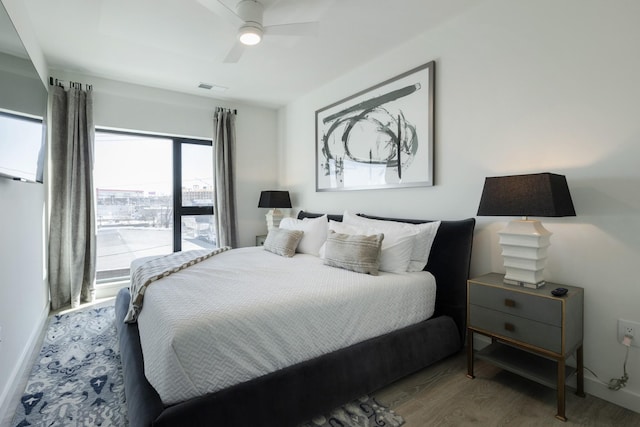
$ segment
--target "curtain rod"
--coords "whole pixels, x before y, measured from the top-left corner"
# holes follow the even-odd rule
[[[216,107],[216,111],[225,110],[226,110],[233,113],[235,115],[237,115],[238,114],[237,109],[233,109],[222,107]]]
[[[52,78],[54,77],[49,77],[49,84],[52,86],[58,86],[64,88],[67,82],[57,79]],[[68,83],[69,87],[69,88],[73,88],[82,90],[82,83],[69,81]],[[85,88],[87,91],[91,91],[93,86],[89,84],[85,84]]]

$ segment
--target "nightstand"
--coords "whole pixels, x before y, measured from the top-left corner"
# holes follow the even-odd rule
[[[267,235],[259,235],[257,236],[256,237],[256,246],[264,246],[264,243],[266,239]]]
[[[553,388],[557,390],[557,418],[565,422],[565,379],[575,372],[577,376],[577,395],[584,397],[583,356],[583,306],[584,292],[582,288],[547,282],[543,288],[533,289],[503,284],[504,274],[492,273],[468,280],[467,329],[467,346],[468,378],[474,378],[474,358],[486,361],[504,369]],[[490,345],[478,351],[474,351],[473,344],[474,332],[490,337],[492,341]],[[560,297],[551,296],[550,291],[559,287],[568,289],[567,295]],[[576,353],[577,368],[566,366],[566,358]]]

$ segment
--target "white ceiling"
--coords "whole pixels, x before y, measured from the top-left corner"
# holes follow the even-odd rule
[[[23,0],[38,42],[51,69],[111,79],[181,92],[279,107],[410,39],[435,27],[476,5],[480,0],[261,0],[265,7],[264,25],[310,21],[320,21],[320,28],[318,37],[265,37],[261,44],[247,49],[238,63],[230,64],[221,62],[235,41],[236,28],[194,0],[67,0],[63,2],[47,0]],[[223,92],[196,88],[202,82],[229,88]],[[232,10],[238,0],[222,0]]]

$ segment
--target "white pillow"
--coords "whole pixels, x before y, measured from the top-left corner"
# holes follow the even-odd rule
[[[380,260],[379,270],[395,273],[403,273],[407,271],[414,244],[414,232],[403,232],[399,230],[389,232],[373,227],[365,227],[332,221],[329,224],[329,229],[342,234],[361,235],[384,234],[384,238],[382,242]]]
[[[377,229],[384,233],[386,239],[388,234],[397,232],[404,233],[413,233],[415,237],[409,263],[406,271],[413,272],[422,271],[427,264],[431,248],[441,221],[436,221],[419,224],[413,224],[391,221],[371,219],[358,216],[345,211],[343,215],[343,223],[353,225]]]
[[[419,231],[415,237],[415,241],[410,263],[409,264],[407,271],[411,272],[422,271],[427,264],[429,257],[431,248],[440,225],[441,221],[433,221],[427,223],[415,224]]]
[[[281,220],[279,228],[294,230],[300,230],[304,232],[303,236],[295,252],[318,256],[320,248],[325,242],[327,238],[327,232],[328,228],[327,215],[316,218],[306,218],[302,220],[294,218],[285,218]]]

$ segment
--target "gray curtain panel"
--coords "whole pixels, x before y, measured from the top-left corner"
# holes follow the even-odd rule
[[[48,275],[52,309],[56,309],[69,305],[76,307],[82,302],[91,302],[95,295],[96,253],[96,234],[93,178],[94,130],[92,104],[92,92],[74,88],[65,91],[63,87],[53,86],[49,92],[51,113],[50,165],[49,169],[51,214],[50,219],[48,257]]]
[[[228,246],[237,247],[237,224],[235,192],[234,164],[233,160],[236,140],[235,123],[236,113],[230,110],[218,107],[215,112],[214,119],[213,153],[214,175],[214,216],[218,247]]]

